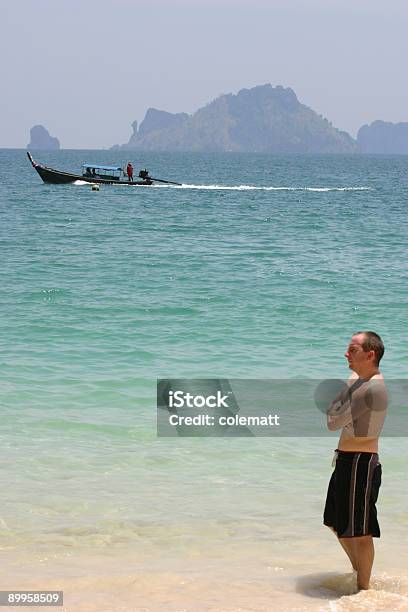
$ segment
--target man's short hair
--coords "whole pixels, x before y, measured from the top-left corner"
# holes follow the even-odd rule
[[[374,351],[376,358],[376,365],[379,365],[380,361],[384,354],[384,345],[382,340],[380,336],[376,333],[372,331],[358,331],[355,335],[360,334],[364,334],[364,339],[362,345],[363,350],[366,352],[370,351]]]

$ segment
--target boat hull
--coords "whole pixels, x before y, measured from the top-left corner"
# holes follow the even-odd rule
[[[35,162],[29,152],[27,152],[28,157],[33,167],[37,172],[43,181],[44,183],[55,184],[71,184],[77,181],[82,181],[91,184],[127,185],[128,186],[149,186],[153,184],[153,181],[149,179],[137,181],[125,181],[110,179],[106,179],[95,177],[89,177],[60,171]]]

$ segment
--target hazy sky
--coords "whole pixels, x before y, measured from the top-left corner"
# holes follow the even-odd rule
[[[29,128],[40,122],[67,148],[103,148],[128,141],[133,120],[141,121],[149,106],[173,112],[193,112],[220,94],[267,83],[292,87],[301,101],[353,135],[362,124],[375,120],[408,121],[408,85],[406,64],[408,55],[408,0],[164,0],[0,0],[1,15],[0,24],[1,81],[0,104],[0,147],[25,147],[29,140]]]

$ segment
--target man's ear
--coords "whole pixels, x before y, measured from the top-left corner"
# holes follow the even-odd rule
[[[375,351],[373,350],[371,350],[367,352],[367,359],[371,361],[372,360],[374,359],[375,361]]]

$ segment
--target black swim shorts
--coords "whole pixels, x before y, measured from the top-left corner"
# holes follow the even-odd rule
[[[377,517],[376,503],[381,482],[381,465],[378,460],[378,454],[366,452],[351,452],[337,451],[337,456],[335,468],[329,483],[324,514],[324,524],[333,528],[338,537],[355,537],[369,535],[380,538],[380,530]]]

